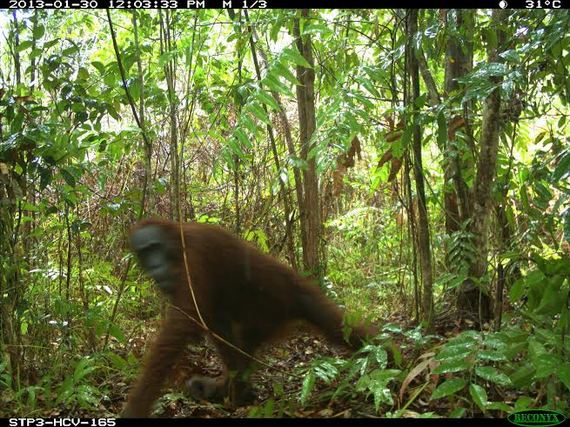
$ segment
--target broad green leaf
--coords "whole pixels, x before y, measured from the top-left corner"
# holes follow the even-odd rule
[[[310,64],[307,61],[298,51],[294,46],[283,51],[282,56],[282,57],[295,64],[299,66],[301,66],[305,68],[312,68]]]
[[[393,405],[393,398],[390,389],[384,386],[378,386],[373,388],[374,405],[377,412],[378,412],[381,403],[385,403],[389,405]]]
[[[566,179],[570,176],[570,150],[564,150],[560,156],[555,169],[552,175],[552,180],[555,182]]]
[[[44,25],[40,24],[38,24],[33,30],[33,35],[36,40],[42,37],[45,33],[45,29]]]
[[[297,79],[296,77],[288,67],[280,62],[278,62],[274,67],[274,71],[278,76],[283,77],[294,85],[300,85],[300,83]]]
[[[246,157],[244,152],[241,146],[238,142],[237,136],[235,137],[229,138],[227,141],[228,145],[231,150],[231,154],[232,153],[236,155],[241,159],[243,159]]]
[[[559,369],[563,362],[557,355],[553,354],[544,354],[539,357],[533,359],[533,364],[536,369],[535,378],[542,379],[547,377],[552,374],[557,373]]]
[[[249,115],[246,114],[241,116],[241,123],[249,130],[252,135],[255,135],[257,131],[257,127]]]
[[[239,128],[235,129],[235,134],[240,142],[241,142],[242,146],[245,147],[251,148],[252,146],[251,142],[247,136],[244,131]]]
[[[469,391],[471,396],[473,400],[480,409],[484,411],[488,401],[486,390],[482,387],[476,384],[471,383],[469,387]]]
[[[96,370],[96,366],[89,365],[93,362],[92,359],[86,358],[82,358],[77,364],[74,371],[73,379],[76,384],[78,382],[87,375],[95,370]]]
[[[17,52],[21,52],[33,46],[33,42],[28,40],[29,41],[24,41],[19,44],[16,50]]]
[[[45,50],[35,47],[37,48],[33,48],[29,55],[30,59],[35,59],[39,57],[44,51]]]
[[[536,371],[533,365],[529,363],[526,363],[521,366],[515,371],[511,374],[511,378],[514,386],[518,389],[521,389],[525,387],[529,387],[535,380],[534,376]]]
[[[101,75],[105,74],[106,70],[106,66],[102,63],[98,61],[93,61],[91,64],[98,70]]]
[[[74,176],[65,168],[61,168],[60,171],[61,176],[63,177],[66,183],[72,187],[75,187],[76,185],[76,180]]]
[[[112,323],[109,328],[109,334],[113,337],[117,339],[120,343],[125,343],[126,339],[120,327],[116,324]]]
[[[492,367],[475,367],[475,373],[482,378],[486,380],[497,384],[506,386],[512,384],[511,380],[507,375]]]
[[[507,357],[502,353],[497,351],[485,350],[480,350],[476,352],[476,354],[477,358],[481,360],[498,361],[503,361],[507,360]]]
[[[72,56],[72,55],[77,53],[80,51],[78,46],[77,45],[73,45],[63,50],[62,53],[63,56]]]
[[[514,410],[517,411],[522,411],[528,409],[530,409],[534,401],[534,399],[528,396],[521,396],[515,401]]]
[[[127,365],[128,365],[126,360],[120,356],[114,353],[110,352],[106,356],[110,359],[112,363],[117,369],[121,370],[127,367]]]
[[[259,105],[255,104],[250,104],[249,106],[248,104],[248,109],[261,121],[266,124],[271,126],[271,122],[267,114]]]
[[[570,362],[565,362],[559,369],[557,373],[557,375],[560,380],[566,387],[570,392]]]
[[[45,43],[44,45],[44,49],[46,50],[52,47],[61,43],[61,40],[58,38],[55,39]]]
[[[464,388],[467,382],[462,378],[456,378],[454,379],[447,380],[438,386],[434,391],[431,397],[432,401],[433,400],[448,396],[456,393]]]
[[[284,84],[276,77],[270,74],[265,77],[262,81],[262,84],[266,85],[270,90],[290,97],[294,96],[292,92],[289,87]]]
[[[470,346],[465,346],[455,345],[453,346],[446,346],[436,355],[435,359],[443,362],[449,360],[454,360],[458,358],[465,358],[470,356],[473,350]]]
[[[477,331],[469,330],[464,332],[463,332],[457,336],[450,339],[446,345],[447,346],[471,346],[479,344],[480,340],[480,335]]]
[[[546,288],[545,289],[539,306],[536,310],[536,314],[553,315],[560,314],[566,303],[568,292],[568,288],[560,289],[565,278],[557,275],[548,279]]]
[[[446,361],[442,363],[435,369],[434,369],[433,373],[438,374],[458,372],[469,370],[472,366],[472,363],[460,358],[450,361]]]
[[[258,90],[255,96],[255,97],[261,102],[268,106],[270,109],[277,110],[279,109],[279,106],[273,96],[262,90]]]
[[[518,278],[514,283],[512,287],[509,292],[509,297],[511,301],[515,302],[519,300],[523,295],[526,289],[525,284],[526,282],[524,278]]]

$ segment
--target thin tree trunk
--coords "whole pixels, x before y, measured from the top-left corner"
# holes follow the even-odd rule
[[[144,137],[146,128],[145,117],[145,106],[144,75],[142,63],[140,45],[139,41],[138,22],[137,18],[140,11],[134,10],[132,14],[132,19],[134,38],[135,49],[137,53],[136,58],[138,76],[140,88],[139,109],[139,117],[142,133],[143,131],[144,163],[144,169],[142,187],[141,209],[141,213],[144,212],[147,204],[148,188],[148,184],[152,171],[152,166],[151,162],[152,154],[152,146],[151,141]],[[152,206],[152,202],[148,204]]]
[[[174,220],[183,220],[180,217],[181,208],[180,177],[180,168],[178,139],[177,110],[175,71],[176,66],[174,57],[164,65],[165,78],[167,85],[167,91],[169,103],[169,112],[170,126],[169,136],[171,168],[170,182],[171,200],[171,218]],[[172,51],[174,47],[171,30],[172,17],[170,11],[165,10],[165,18],[159,10],[161,20],[161,54]]]
[[[423,292],[421,304],[422,308],[422,318],[428,330],[433,330],[433,323],[432,258],[430,246],[429,227],[429,221],[426,202],[422,161],[421,130],[419,124],[419,114],[414,106],[412,138],[412,143],[414,156],[413,167],[416,185],[418,213],[418,246]],[[407,31],[408,35],[407,56],[408,68],[412,86],[411,95],[406,101],[407,106],[413,106],[420,95],[420,86],[419,65],[417,60],[413,40],[417,32],[418,10],[409,10],[407,15],[408,20]]]
[[[126,72],[122,61],[112,20],[110,10],[106,10],[112,42],[122,82],[133,116],[141,132],[144,142],[146,151],[151,149],[151,143],[146,131],[143,118],[139,117],[135,103],[128,88]],[[142,191],[141,208],[138,214],[139,219],[144,215],[146,204],[146,196],[148,188],[148,180],[146,180]],[[147,156],[147,162],[150,162],[150,153]]]
[[[311,66],[309,69],[298,65],[296,69],[297,79],[301,84],[296,87],[300,132],[300,151],[301,157],[306,163],[306,167],[303,171],[303,182],[304,204],[300,206],[301,210],[301,224],[306,234],[303,250],[303,260],[305,269],[314,275],[318,276],[322,274],[320,262],[319,248],[321,236],[321,221],[318,185],[318,179],[316,171],[316,155],[312,150],[315,144],[311,140],[316,127],[314,84],[315,75],[310,34],[301,37],[300,28],[300,19],[298,16],[294,22],[294,34],[299,52]],[[309,11],[305,9],[300,12],[302,19],[309,18]]]
[[[3,202],[0,211],[0,262],[4,267],[0,275],[0,295],[5,296],[0,307],[0,351],[5,352],[8,356],[13,389],[18,391],[20,382],[20,370],[22,366],[22,354],[17,332],[20,328],[17,308],[20,300],[20,286],[18,262],[16,256],[16,245],[17,239],[15,235],[16,231],[14,227],[16,211],[16,193],[18,186],[11,168],[7,165],[0,163],[0,198]]]
[[[408,155],[406,154],[404,161],[404,181],[407,204],[405,206],[408,217],[408,232],[411,241],[412,257],[412,265],[411,267],[413,280],[414,294],[414,313],[416,322],[420,322],[420,308],[419,310],[421,295],[422,295],[418,280],[417,243],[417,235],[416,228],[417,221],[414,207],[411,183],[410,170],[410,160]]]

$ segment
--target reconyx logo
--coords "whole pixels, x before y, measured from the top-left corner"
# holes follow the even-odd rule
[[[520,426],[528,427],[549,426],[554,426],[560,424],[565,421],[566,417],[564,414],[555,411],[535,409],[537,410],[529,410],[521,411],[510,414],[507,418],[511,423]]]

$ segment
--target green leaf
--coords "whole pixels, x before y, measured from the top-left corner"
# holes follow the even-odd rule
[[[259,120],[268,125],[271,126],[271,122],[267,114],[259,105],[254,104],[250,104],[249,103],[248,108]]]
[[[393,405],[393,398],[390,389],[384,386],[373,387],[373,394],[375,410],[378,412],[381,403],[385,403],[389,405]]]
[[[498,351],[486,350],[480,350],[476,352],[477,358],[481,360],[494,361],[503,361],[507,360],[507,357],[502,353]]]
[[[282,57],[295,64],[299,66],[301,66],[305,68],[312,68],[310,64],[307,61],[298,51],[295,47],[290,47],[292,48],[285,49],[282,54]]]
[[[111,361],[114,366],[115,367],[120,370],[121,370],[125,369],[128,365],[126,360],[120,356],[112,352],[107,354],[107,356]]]
[[[247,130],[249,130],[252,135],[255,135],[257,131],[257,128],[255,124],[249,115],[242,115],[241,120],[241,124],[244,125]]]
[[[534,399],[528,396],[521,396],[515,401],[514,410],[514,411],[518,412],[523,410],[530,409],[534,401]]]
[[[486,409],[491,410],[499,410],[507,413],[511,413],[513,410],[513,408],[507,404],[503,402],[490,402],[486,405]]]
[[[545,354],[540,357],[535,359],[533,363],[536,368],[535,378],[542,379],[548,377],[549,375],[557,373],[559,369],[563,362],[557,355],[551,354]]]
[[[509,297],[511,301],[515,302],[519,300],[523,295],[525,291],[526,287],[525,286],[525,279],[523,278],[518,278],[514,283],[512,287],[509,292]]]
[[[463,418],[466,412],[466,408],[461,407],[457,407],[449,414],[449,418]]]
[[[295,76],[288,67],[280,62],[278,62],[274,67],[274,71],[279,77],[283,77],[294,85],[300,85],[300,83]]]
[[[278,78],[272,75],[268,75],[262,80],[262,84],[266,85],[270,90],[291,97],[293,96],[293,94],[289,87],[284,84],[280,82]]]
[[[43,53],[43,49],[37,48],[33,48],[29,55],[30,60],[31,59],[35,59],[37,58]]]
[[[33,42],[28,40],[29,41],[24,41],[19,44],[16,50],[17,52],[21,52],[33,46]]]
[[[62,56],[71,56],[74,54],[79,52],[79,48],[77,45],[73,45],[67,48],[62,51]]]
[[[521,62],[520,61],[520,56],[519,54],[516,50],[510,49],[500,53],[499,56],[505,59],[510,62],[517,63]]]
[[[112,323],[109,328],[109,334],[113,337],[117,339],[120,343],[125,343],[126,339],[120,327],[116,324]]]
[[[238,141],[237,137],[232,137],[227,140],[228,145],[231,150],[231,154],[232,153],[236,155],[241,159],[245,159],[245,154],[242,148],[238,142]]]
[[[565,362],[560,368],[557,373],[558,377],[562,383],[566,386],[566,387],[570,392],[570,362]]]
[[[303,381],[302,387],[301,398],[301,403],[304,405],[307,401],[307,400],[314,388],[315,384],[315,377],[314,373],[311,369],[307,374],[307,375]]]
[[[417,109],[421,109],[424,106],[427,99],[427,93],[425,93],[421,95],[414,100],[414,104]]]
[[[277,110],[279,109],[279,106],[273,96],[262,90],[259,90],[255,95],[256,98],[261,102],[269,107],[270,109]]]
[[[96,370],[96,366],[90,366],[90,363],[92,363],[92,360],[88,358],[82,358],[77,364],[74,371],[73,378],[74,382],[77,383],[83,378],[90,373]]]
[[[98,70],[101,75],[105,74],[106,72],[106,65],[101,62],[97,61],[93,61],[91,64]]]
[[[61,168],[60,171],[61,176],[62,176],[66,183],[72,187],[75,187],[76,185],[76,180],[74,176],[65,168]]]
[[[550,315],[558,315],[565,306],[568,293],[568,288],[561,289],[562,284],[564,281],[564,277],[557,275],[548,279],[546,287],[544,290],[540,304],[536,311],[537,314]]]
[[[564,150],[561,154],[559,158],[555,169],[552,175],[552,180],[555,182],[565,179],[564,180],[570,177],[570,150]]]
[[[471,396],[473,400],[480,409],[484,411],[488,401],[486,390],[482,387],[476,384],[471,383],[469,387],[469,391]]]
[[[454,360],[458,358],[464,359],[470,356],[473,350],[469,346],[459,345],[455,345],[453,346],[446,346],[439,352],[435,358],[436,360],[441,361]]]
[[[237,138],[241,143],[243,147],[246,147],[251,148],[252,146],[251,142],[247,136],[244,131],[239,128],[235,129],[235,134]]]
[[[451,379],[444,382],[437,387],[432,394],[431,399],[433,400],[448,396],[456,393],[464,388],[467,382],[462,378],[454,378],[456,379]]]
[[[33,30],[33,36],[36,40],[42,37],[45,33],[45,29],[44,25],[40,24],[38,24]]]
[[[57,38],[55,39],[45,43],[44,45],[44,49],[47,50],[52,47],[60,43],[61,43],[61,39]]]
[[[482,378],[486,380],[497,384],[506,386],[512,384],[511,380],[507,375],[492,367],[475,367],[475,373]]]
[[[443,362],[435,369],[434,369],[433,373],[438,374],[458,372],[469,370],[472,366],[472,363],[460,358],[457,359]]]
[[[171,61],[177,54],[177,50],[173,50],[165,52],[163,54],[159,56],[159,58],[158,63],[160,67],[164,67],[164,65]]]

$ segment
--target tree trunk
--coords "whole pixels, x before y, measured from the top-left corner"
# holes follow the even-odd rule
[[[181,210],[180,175],[180,165],[178,147],[177,103],[176,94],[175,66],[173,58],[164,65],[165,78],[166,80],[169,105],[170,131],[170,139],[169,143],[170,147],[171,172],[170,179],[171,205],[171,219],[178,220],[183,220],[180,217]],[[165,13],[166,17],[164,20],[161,15],[161,54],[174,50],[171,28],[171,12],[167,10]]]
[[[444,200],[446,232],[450,235],[460,229],[463,222],[470,217],[470,211],[468,188],[463,178],[464,170],[468,167],[463,160],[456,135],[457,127],[460,122],[461,116],[451,113],[447,125],[447,145],[444,150],[445,161],[444,172],[445,185],[444,190]],[[449,10],[447,16],[447,32],[448,36],[446,48],[445,73],[445,92],[447,97],[454,92],[463,89],[457,79],[464,76],[472,70],[473,54],[473,43],[469,40],[469,35],[473,33],[473,13],[468,10]],[[466,105],[463,116],[463,123],[467,122],[470,106]],[[464,31],[467,35],[463,37],[458,36]]]
[[[428,330],[433,330],[433,321],[432,260],[429,231],[429,221],[426,202],[422,161],[421,130],[419,124],[419,114],[415,102],[420,96],[419,66],[415,51],[413,40],[417,32],[418,10],[409,10],[407,16],[407,30],[408,34],[407,55],[407,64],[412,86],[411,94],[406,101],[406,105],[414,108],[413,119],[412,141],[414,158],[413,165],[416,186],[418,213],[418,248],[423,291],[421,304],[422,310],[422,319]]]
[[[491,190],[496,174],[496,164],[500,131],[500,110],[501,104],[500,87],[501,77],[490,77],[491,81],[497,85],[486,99],[484,103],[479,155],[477,162],[477,172],[473,189],[473,208],[469,230],[473,237],[473,245],[476,250],[475,255],[469,266],[469,275],[471,279],[462,284],[459,290],[458,307],[467,315],[477,318],[482,322],[487,321],[491,318],[492,309],[491,300],[488,290],[483,288],[483,284],[481,280],[487,271],[488,241],[488,219],[492,205]],[[501,62],[500,52],[505,43],[505,34],[501,28],[507,16],[507,12],[502,10],[492,10],[491,29],[497,35],[496,44],[491,40],[488,41],[488,62],[493,63]]]
[[[306,163],[306,167],[303,171],[304,204],[300,204],[301,218],[301,226],[305,233],[305,239],[303,239],[303,256],[304,268],[312,274],[321,276],[319,249],[321,234],[321,221],[318,185],[318,179],[316,171],[316,156],[312,149],[314,145],[311,138],[316,128],[314,85],[315,78],[311,39],[309,35],[300,36],[300,18],[296,17],[294,24],[294,34],[299,52],[311,66],[311,68],[297,66],[296,70],[297,78],[301,84],[296,87],[300,133],[300,151],[301,157]],[[302,19],[309,18],[309,10],[301,10]]]

